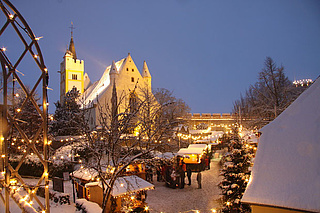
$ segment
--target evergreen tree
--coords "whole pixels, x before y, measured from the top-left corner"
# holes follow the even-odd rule
[[[81,134],[82,130],[82,125],[84,125],[84,120],[85,120],[80,108],[80,104],[77,102],[80,95],[79,91],[74,87],[73,88],[73,89],[66,93],[62,104],[58,101],[55,103],[56,109],[50,129],[50,132],[55,136],[79,135]]]
[[[223,195],[222,200],[224,205],[222,211],[223,212],[230,212],[234,213],[243,212],[250,212],[250,208],[249,205],[241,203],[240,201],[245,190],[250,176],[250,172],[248,169],[251,164],[251,159],[252,157],[248,150],[245,147],[242,141],[235,135],[230,141],[229,146],[229,151],[223,158],[224,163],[221,170],[221,176],[223,176],[223,180],[219,185]]]

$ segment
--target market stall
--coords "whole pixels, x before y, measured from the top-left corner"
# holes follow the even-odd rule
[[[124,209],[131,209],[133,210],[137,208],[146,207],[146,191],[149,190],[154,189],[154,185],[135,175],[131,175],[133,176],[128,176],[118,177],[114,184],[113,188],[111,193],[112,197],[107,203],[107,207],[105,212],[119,212]],[[87,183],[85,186],[88,192],[88,200],[96,203],[102,206],[103,198],[102,181],[96,182]],[[106,185],[103,187],[107,187]]]

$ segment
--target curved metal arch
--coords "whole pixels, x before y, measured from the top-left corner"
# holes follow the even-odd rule
[[[7,19],[0,30],[0,38],[9,27],[12,27],[24,45],[24,50],[16,62],[12,63],[11,59],[6,55],[4,47],[0,49],[0,59],[3,77],[3,105],[2,110],[3,118],[2,127],[7,121],[9,127],[15,127],[26,142],[28,148],[15,169],[9,164],[9,152],[8,152],[10,133],[2,132],[0,130],[1,138],[1,143],[2,149],[0,149],[4,167],[2,172],[5,176],[4,180],[0,181],[0,186],[5,187],[5,197],[0,193],[0,202],[4,200],[6,213],[10,212],[9,198],[14,194],[14,186],[10,183],[10,179],[13,178],[17,179],[20,185],[24,187],[29,197],[27,201],[35,200],[42,212],[50,213],[49,194],[48,165],[48,146],[47,131],[48,127],[47,110],[47,97],[48,75],[48,71],[44,63],[44,59],[41,52],[38,42],[38,38],[34,34],[24,18],[16,8],[7,0],[0,0],[0,8]],[[33,137],[28,138],[24,131],[15,120],[15,116],[10,113],[8,109],[8,80],[10,76],[14,77],[25,94],[25,99],[22,104],[21,109],[25,106],[26,102],[30,101],[40,115],[42,122],[40,127]],[[24,160],[32,152],[34,152],[42,164],[44,168],[43,174],[35,187],[28,186],[24,181],[19,174],[19,170]],[[23,81],[17,74],[17,68],[22,60],[29,53],[40,70],[41,71],[38,79],[32,88],[28,90]],[[42,182],[44,182],[45,190],[45,204],[41,203],[36,194],[36,193]],[[36,90],[42,84],[42,110],[38,104],[34,97]],[[36,149],[35,142],[41,133],[42,135],[43,149],[42,154]],[[24,208],[17,199],[13,199],[23,212],[25,212]],[[26,37],[30,38],[31,42],[29,42],[25,39]]]

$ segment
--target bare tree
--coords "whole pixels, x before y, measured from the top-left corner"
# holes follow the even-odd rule
[[[303,91],[299,88],[294,87],[292,83],[285,75],[283,66],[278,67],[271,57],[267,57],[265,61],[264,66],[262,70],[258,76],[258,81],[254,85],[250,85],[248,90],[246,92],[244,97],[241,95],[239,100],[236,100],[234,103],[233,112],[243,119],[248,126],[252,127],[261,128],[261,127],[274,119],[284,111],[299,95]]]
[[[140,89],[136,88],[127,95],[121,94],[117,94],[115,82],[113,88],[111,103],[98,103],[99,117],[100,127],[94,131],[87,129],[84,146],[86,146],[87,152],[90,156],[86,163],[87,167],[93,169],[98,173],[103,189],[103,202],[102,206],[103,212],[111,202],[111,193],[117,178],[123,175],[129,165],[133,163],[135,159],[140,158],[166,144],[165,136],[172,127],[171,121],[164,117],[162,111],[168,104],[161,104],[157,102],[151,91],[144,89]],[[120,105],[123,109],[120,111]],[[125,102],[129,99],[128,103]]]

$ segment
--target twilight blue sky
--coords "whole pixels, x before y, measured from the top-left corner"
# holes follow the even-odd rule
[[[55,111],[53,103],[59,99],[59,66],[70,39],[70,30],[71,20],[74,24],[74,40],[78,58],[85,60],[85,69],[92,81],[98,80],[106,68],[113,60],[117,61],[125,57],[130,53],[140,71],[145,59],[153,78],[152,83],[153,88],[165,88],[173,91],[175,96],[184,100],[191,108],[191,112],[231,112],[233,101],[252,84],[256,83],[258,74],[263,67],[264,60],[268,56],[272,57],[277,64],[285,66],[285,72],[290,80],[306,78],[315,79],[320,73],[320,0],[314,0],[198,0],[163,0],[159,1],[145,0],[10,0],[24,17],[35,34],[44,37],[39,42],[50,76],[50,82],[49,86],[54,91],[49,91],[50,113]],[[4,42],[0,41],[0,46],[6,46]]]

